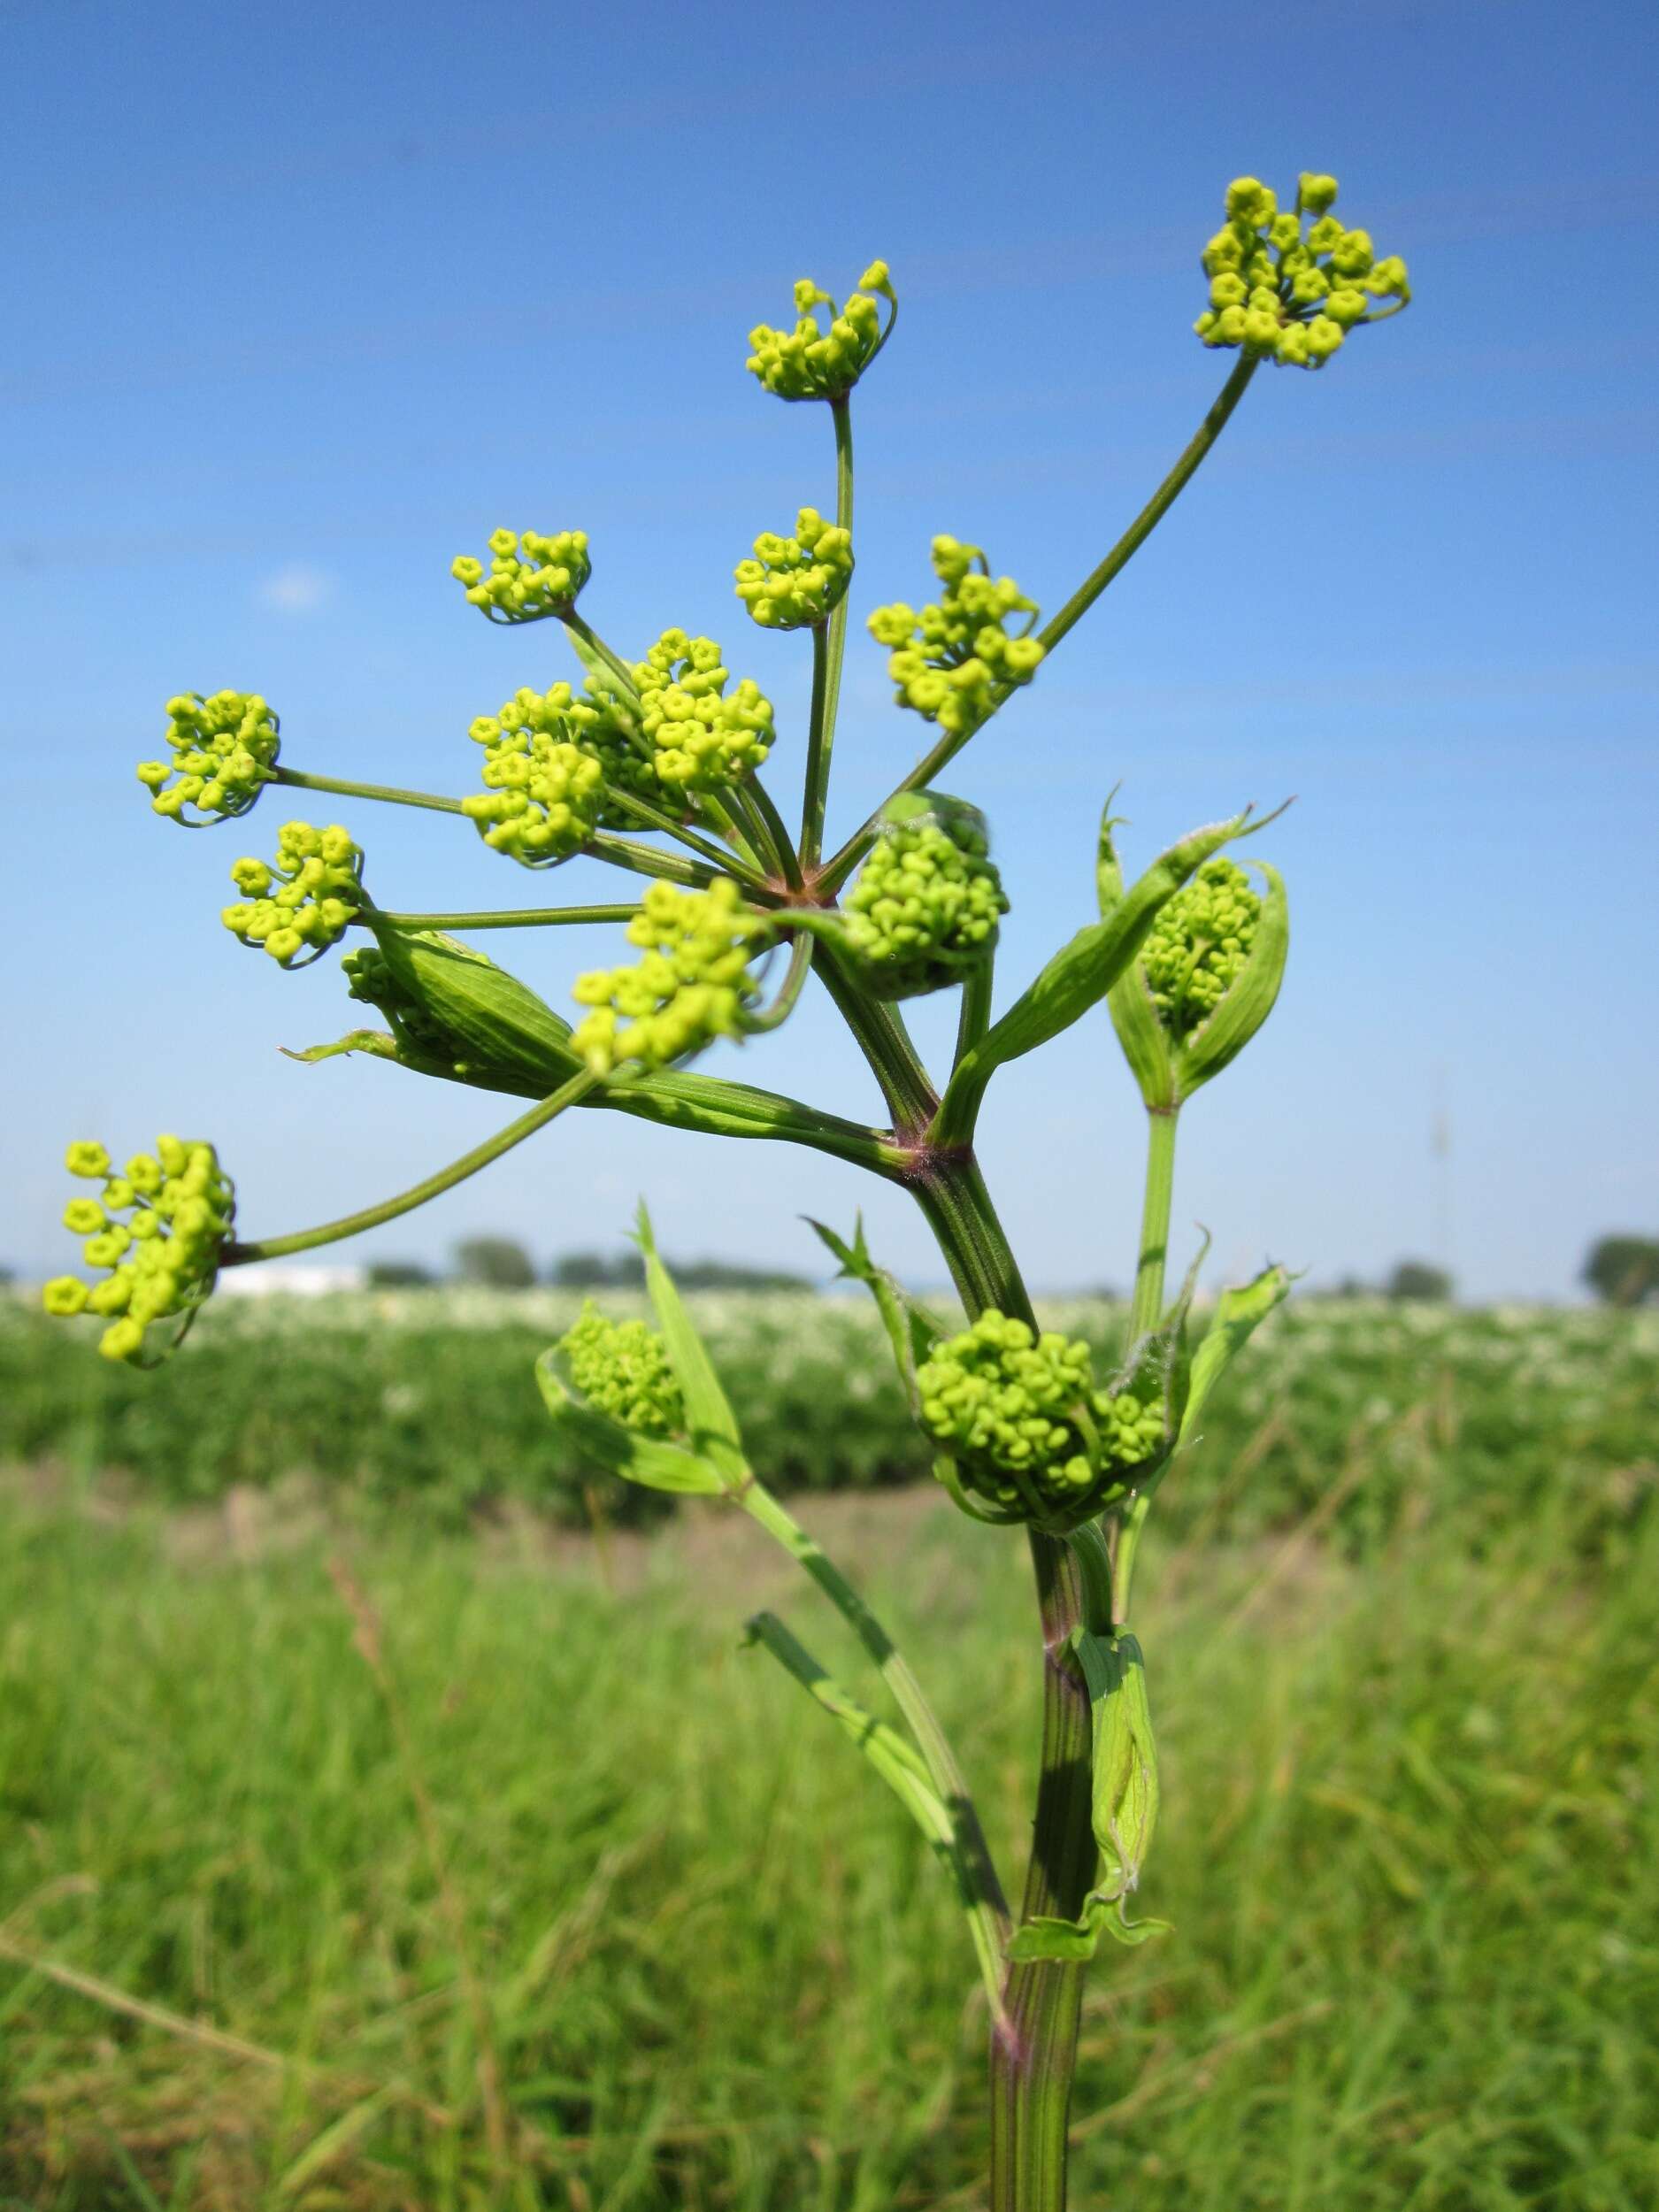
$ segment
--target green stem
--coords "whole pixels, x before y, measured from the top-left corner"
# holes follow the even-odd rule
[[[605,788],[607,800],[631,814],[641,826],[653,828],[668,834],[717,869],[741,881],[760,883],[760,877],[751,877],[740,856],[725,850],[671,814],[638,795],[607,782]],[[727,826],[723,809],[718,818],[722,828]]]
[[[1133,1344],[1156,1327],[1163,1315],[1179,1106],[1148,1109],[1148,1141],[1139,1257],[1129,1323],[1129,1341]],[[1118,1515],[1109,1547],[1111,1564],[1111,1624],[1116,1631],[1128,1624],[1135,1562],[1156,1483],[1156,1476],[1148,1486],[1136,1491]]]
[[[733,793],[729,786],[724,793],[701,794],[698,801],[703,816],[732,847],[740,857],[727,863],[728,872],[743,880],[761,884],[764,879],[767,865],[763,842],[758,841],[747,818],[741,815],[731,803]]]
[[[775,854],[783,881],[792,889],[801,889],[803,881],[798,859],[781,815],[757,773],[748,779],[745,787],[756,814],[764,826],[769,842]]]
[[[385,787],[304,772],[280,764],[272,772],[271,780],[280,785],[375,802],[391,803],[458,815],[465,811],[459,800],[398,787]]]
[[[1096,601],[1152,533],[1207,455],[1237,405],[1259,365],[1259,357],[1242,355],[1189,442],[1147,504],[1057,614],[1036,634],[1040,642],[1050,653]],[[893,795],[928,786],[985,723],[983,719],[963,733],[943,735],[912,769]],[[840,886],[874,841],[880,809],[876,811],[824,868],[818,886],[826,894]],[[1011,695],[1014,687],[1002,686],[995,693],[992,713]]]
[[[772,801],[754,777],[729,787],[726,795],[731,810],[741,824],[760,870],[772,873],[795,888],[800,886],[799,868],[788,834]]]
[[[937,1107],[937,1095],[899,1016],[889,1003],[874,1000],[864,992],[827,944],[822,947],[816,971],[843,1017],[880,1085],[897,1133],[919,1134],[927,1127]]]
[[[603,832],[595,832],[584,849],[589,856],[647,877],[671,881],[684,887],[705,888],[715,879],[716,870],[696,859],[686,857]],[[728,858],[718,872],[735,875],[741,872]]]
[[[605,923],[628,921],[641,910],[636,903],[588,905],[551,910],[529,910],[428,914],[394,912],[373,909],[371,921],[400,928],[428,930],[482,929]],[[370,926],[371,917],[365,915],[363,926]]]
[[[967,975],[962,987],[957,1033],[953,1056],[953,1071],[983,1039],[988,1028],[994,987],[995,952],[976,964]]]
[[[992,2165],[990,2212],[1064,2212],[1068,2113],[1076,2061],[1083,1970],[1079,1962],[1031,1962],[1011,1965],[1002,1989],[1010,2032],[992,2037],[990,2050]],[[1020,1916],[1079,1917],[1094,1876],[1097,1856],[1092,1825],[1091,1722],[1087,1689],[1069,1649],[1072,1633],[1087,1618],[1079,1565],[1069,1543],[1029,1531],[1044,1650],[1043,1729],[1033,1847]],[[913,1187],[972,1315],[988,1305],[1031,1322],[1030,1302],[972,1156],[954,1154]]]
[[[1037,633],[1039,641],[1050,652],[1092,606],[1148,537],[1210,451],[1256,372],[1261,356],[1242,355],[1191,440],[1145,507],[1056,615]]]
[[[827,790],[823,749],[828,664],[828,619],[811,628],[812,673],[799,861],[804,870],[814,866],[821,840]]]
[[[220,1263],[225,1266],[253,1263],[308,1250],[361,1233],[410,1211],[455,1187],[537,1132],[596,1087],[601,1079],[585,1069],[518,1119],[442,1171],[395,1198],[314,1228],[276,1238],[227,1246]]]
[[[582,641],[616,680],[627,703],[637,714],[640,705],[640,694],[633,669],[599,636],[572,607],[562,618],[567,630]]]
[[[789,962],[783,985],[772,1002],[759,1013],[747,1015],[742,1022],[745,1033],[761,1033],[780,1027],[795,1009],[810,971],[814,949],[813,939],[804,933],[797,935],[791,946]]]
[[[1179,1108],[1149,1109],[1144,1198],[1138,1261],[1129,1325],[1132,1343],[1156,1327],[1162,1316],[1172,1196],[1174,1164]]]
[[[910,1665],[865,1602],[813,1539],[758,1480],[752,1480],[738,1499],[746,1511],[790,1554],[821,1589],[858,1639],[887,1685],[912,1733],[934,1787],[949,1816],[969,1914],[982,1965],[990,1964],[987,1983],[995,2017],[1002,2016],[1001,1983],[1010,1929],[1009,1909],[979,1816],[953,1749]]]
[[[844,592],[824,626],[813,630],[814,671],[800,856],[803,872],[810,877],[820,853],[848,627],[849,592]],[[854,498],[853,452],[849,394],[831,402],[837,460],[837,526],[851,534]]]

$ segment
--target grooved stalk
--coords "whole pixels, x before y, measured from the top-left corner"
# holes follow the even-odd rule
[[[1079,1962],[1038,1962],[1010,1966],[1002,1993],[1012,2033],[990,2039],[991,2212],[1065,2212],[1068,2113],[1076,2062],[1083,1969]],[[1044,1651],[1043,1731],[1038,1791],[1022,1916],[1079,1917],[1096,1869],[1091,1797],[1091,1719],[1086,1687],[1064,1647],[1084,1616],[1079,1571],[1067,1544],[1033,1531],[1030,1534]],[[915,1190],[972,1316],[991,1306],[1032,1323],[1030,1302],[977,1165],[970,1155],[944,1164]]]

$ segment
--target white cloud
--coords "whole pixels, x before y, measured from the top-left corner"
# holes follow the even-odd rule
[[[334,594],[334,580],[329,573],[304,563],[293,563],[273,572],[257,583],[255,595],[262,604],[281,614],[300,615],[314,611]]]

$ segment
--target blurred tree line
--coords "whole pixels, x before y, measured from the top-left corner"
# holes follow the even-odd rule
[[[586,1249],[557,1256],[545,1272],[540,1272],[528,1249],[518,1240],[498,1235],[480,1235],[463,1240],[454,1248],[452,1266],[447,1272],[414,1261],[391,1259],[371,1263],[365,1272],[370,1287],[390,1289],[429,1286],[448,1280],[506,1290],[526,1289],[540,1284],[567,1290],[643,1289],[644,1270],[641,1256],[632,1248],[611,1254]],[[795,1273],[715,1258],[671,1262],[678,1283],[687,1290],[805,1291],[813,1287],[810,1279]]]

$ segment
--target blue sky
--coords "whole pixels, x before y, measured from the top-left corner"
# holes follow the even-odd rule
[[[859,573],[831,828],[845,833],[922,749],[861,623],[873,604],[924,595],[932,534],[969,537],[1051,610],[1100,555],[1185,442],[1229,365],[1197,344],[1198,254],[1232,175],[1336,172],[1345,214],[1409,261],[1417,303],[1316,376],[1263,371],[1205,471],[1106,600],[952,772],[991,816],[1012,905],[998,969],[1005,998],[1091,910],[1094,819],[1119,780],[1132,860],[1244,800],[1298,802],[1261,843],[1290,879],[1295,943],[1273,1022],[1186,1116],[1176,1218],[1210,1225],[1218,1276],[1277,1256],[1325,1279],[1444,1248],[1469,1294],[1564,1294],[1595,1232],[1659,1226],[1654,971],[1659,644],[1653,627],[1655,43],[1629,4],[1282,5],[1273,10],[869,6],[487,12],[419,4],[150,9],[0,7],[9,237],[0,716],[12,937],[0,1259],[61,1266],[64,1140],[98,1133],[122,1154],[165,1126],[214,1135],[238,1179],[250,1234],[297,1228],[412,1182],[505,1118],[491,1099],[352,1060],[303,1070],[276,1055],[352,1025],[334,961],[288,977],[218,926],[231,860],[268,848],[288,803],[196,837],[150,818],[131,764],[158,750],[164,699],[178,689],[260,688],[277,704],[292,765],[457,793],[472,786],[472,717],[570,670],[557,634],[492,631],[462,605],[447,565],[498,522],[591,534],[590,619],[634,654],[669,622],[710,632],[777,702],[782,734],[767,780],[792,807],[806,693],[805,642],[754,631],[730,591],[752,535],[833,498],[828,419],[768,399],[742,370],[750,324],[787,319],[797,273],[843,291],[874,252],[889,259],[904,303],[899,334],[857,397]],[[862,1202],[883,1253],[925,1279],[940,1270],[905,1199],[790,1148],[726,1148],[587,1114],[353,1253],[433,1256],[474,1229],[513,1230],[539,1253],[616,1240],[643,1190],[668,1248],[816,1266],[803,1211],[845,1223]],[[1139,1201],[1141,1108],[1102,1015],[1002,1079],[983,1125],[985,1167],[1033,1283],[1125,1282]],[[542,893],[460,824],[337,802],[389,907],[511,907]],[[780,1035],[709,1062],[864,1116],[875,1094],[820,996]],[[605,938],[544,932],[491,945],[557,1005]],[[578,862],[557,883],[572,900],[628,895],[622,879]],[[1429,1136],[1443,1094],[1453,1141],[1442,1194]],[[937,1002],[915,1024],[936,1054],[952,1018]]]

